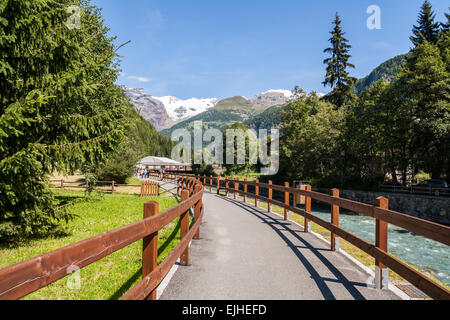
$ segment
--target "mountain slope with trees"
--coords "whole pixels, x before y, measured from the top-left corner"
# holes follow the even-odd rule
[[[391,82],[399,73],[403,64],[405,63],[407,57],[407,53],[402,55],[399,55],[382,63],[381,65],[376,68],[367,76],[363,78],[356,81],[355,86],[355,92],[359,95],[367,88],[379,80],[383,79],[388,82]]]

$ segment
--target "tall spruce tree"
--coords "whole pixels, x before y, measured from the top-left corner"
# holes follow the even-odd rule
[[[348,61],[352,56],[349,54],[349,50],[352,46],[348,44],[349,41],[344,37],[345,33],[341,27],[341,20],[337,12],[334,22],[333,20],[334,27],[332,31],[330,32],[332,36],[329,40],[332,46],[324,50],[324,53],[328,53],[332,56],[324,60],[323,63],[327,65],[325,81],[323,83],[324,87],[328,85],[332,88],[332,93],[327,96],[327,100],[334,104],[339,108],[354,98],[352,88],[357,78],[350,77],[347,69],[356,67]]]
[[[413,25],[413,34],[410,38],[414,45],[416,46],[422,43],[424,39],[433,44],[437,42],[440,30],[438,22],[435,22],[435,13],[433,12],[431,3],[427,0],[425,0],[421,8],[417,22],[419,26]]]
[[[114,84],[119,72],[114,38],[109,37],[98,9],[90,5],[89,1],[47,0],[32,1],[26,0],[8,0],[0,3],[0,241],[9,241],[47,231],[55,226],[63,219],[69,219],[70,215],[59,207],[47,185],[48,176],[56,170],[63,173],[71,173],[87,164],[92,165],[97,163],[121,141],[129,121],[125,114],[127,101],[121,88]],[[71,29],[66,23],[73,13],[68,8],[73,5],[79,6],[81,13],[79,26]]]

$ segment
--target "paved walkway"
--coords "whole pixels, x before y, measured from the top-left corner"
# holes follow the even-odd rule
[[[369,276],[343,255],[335,252],[331,252],[325,243],[313,235],[304,233],[302,228],[290,222],[286,222],[279,216],[245,203],[221,196],[205,192],[204,199],[205,213],[201,230],[201,240],[194,240],[191,245],[190,258],[191,266],[179,267],[160,298],[162,300],[320,300],[349,300],[380,299],[385,300],[400,299],[390,290],[376,290],[366,286]]]

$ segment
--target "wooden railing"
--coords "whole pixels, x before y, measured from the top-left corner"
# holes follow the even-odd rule
[[[203,194],[203,186],[196,180],[191,178],[180,184],[181,203],[159,214],[158,202],[151,201],[144,204],[144,219],[140,221],[108,232],[48,253],[0,270],[0,299],[4,300],[19,299],[68,275],[74,267],[83,268],[143,238],[142,280],[122,297],[123,300],[136,299],[156,299],[156,289],[179,257],[182,265],[189,265],[189,244],[192,239],[198,239],[201,221],[204,213],[202,200]],[[157,266],[157,255],[158,231],[180,216],[181,218],[181,240],[162,263]],[[194,208],[194,224],[190,230],[189,226],[189,213],[191,208]]]
[[[88,182],[80,182],[66,181],[63,179],[59,180],[50,180],[50,184],[51,183],[53,188],[58,189],[63,189],[67,188],[72,189],[88,189],[89,187]],[[116,191],[116,187],[123,186],[125,186],[123,185],[118,184],[114,181],[98,181],[95,183],[95,187],[101,187],[106,188],[106,191],[105,189],[101,189],[101,190],[113,193]],[[126,185],[127,186],[132,186],[130,185]]]
[[[157,182],[153,181],[142,181],[140,187],[140,196],[142,197],[155,196],[159,196],[160,194],[160,186]]]
[[[376,288],[386,288],[388,283],[388,268],[389,268],[432,298],[450,300],[450,291],[392,255],[388,251],[388,224],[394,225],[414,233],[450,246],[450,228],[445,226],[397,212],[388,209],[388,199],[382,197],[378,198],[376,206],[361,203],[339,197],[339,189],[333,189],[331,195],[311,191],[311,186],[307,186],[305,190],[290,188],[288,182],[281,186],[270,183],[260,183],[257,179],[254,183],[252,181],[202,176],[198,175],[182,176],[180,180],[177,174],[179,181],[188,180],[194,178],[202,182],[205,189],[211,191],[215,188],[218,195],[222,189],[227,194],[232,192],[235,197],[242,195],[245,202],[250,197],[254,198],[255,207],[260,199],[268,204],[268,211],[272,211],[270,206],[275,205],[284,209],[284,220],[288,219],[288,211],[304,217],[305,232],[311,232],[311,221],[331,232],[331,251],[339,249],[339,238],[343,239],[375,258],[376,270]],[[339,226],[339,208],[346,209],[376,219],[376,243],[372,244],[350,233]],[[331,213],[331,223],[311,214],[311,199],[330,205]],[[290,205],[290,194],[306,197],[305,208],[301,209]],[[273,190],[284,194],[284,201],[273,200]],[[266,190],[267,197],[260,195],[261,188]],[[254,193],[247,192],[249,185],[253,187]]]

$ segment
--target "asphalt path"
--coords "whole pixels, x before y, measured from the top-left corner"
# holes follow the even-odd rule
[[[179,266],[160,298],[162,300],[392,300],[400,298],[389,290],[377,290],[371,287],[371,277],[349,259],[339,252],[332,252],[326,243],[310,233],[305,233],[301,227],[261,208],[255,208],[254,203],[246,203],[223,196],[205,192],[203,201],[205,212],[200,232],[201,239],[192,241],[190,249],[190,266]]]

